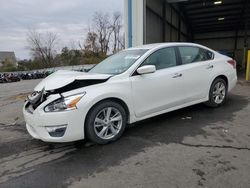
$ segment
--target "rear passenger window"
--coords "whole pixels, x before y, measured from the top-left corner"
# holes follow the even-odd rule
[[[213,59],[213,53],[207,50],[201,48],[195,47],[186,46],[184,47],[178,47],[179,49],[182,62],[182,64],[187,64],[201,61],[205,61]]]
[[[156,69],[157,70],[171,67],[176,66],[177,62],[176,63],[176,58],[175,49],[171,47],[167,48],[161,49],[157,51],[152,54],[143,62],[141,66],[146,65],[155,65]]]
[[[214,58],[214,54],[210,51],[206,50],[204,50],[207,56],[208,60],[212,60]]]

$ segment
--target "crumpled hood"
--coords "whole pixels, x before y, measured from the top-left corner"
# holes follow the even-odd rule
[[[72,71],[64,70],[60,70],[50,75],[44,79],[36,86],[34,90],[36,91],[40,91],[43,89],[46,91],[58,89],[63,87],[77,80],[106,80],[111,77],[111,75],[103,74],[88,73],[82,72]]]

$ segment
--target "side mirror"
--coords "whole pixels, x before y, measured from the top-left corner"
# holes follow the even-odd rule
[[[145,65],[141,67],[140,67],[137,69],[137,73],[141,75],[146,74],[154,73],[156,71],[156,67],[153,65]]]

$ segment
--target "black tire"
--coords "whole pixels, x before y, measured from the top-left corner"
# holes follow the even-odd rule
[[[87,138],[88,139],[93,142],[99,144],[106,144],[112,142],[113,142],[119,139],[123,133],[125,129],[127,121],[127,117],[125,109],[119,103],[112,101],[108,100],[99,103],[91,109],[87,116],[85,123],[85,134]],[[95,119],[100,112],[106,108],[108,108],[110,107],[114,108],[119,111],[122,118],[122,120],[119,132],[113,137],[109,139],[103,139],[98,136],[95,130],[94,123],[95,125]]]
[[[226,100],[228,93],[228,88],[227,84],[225,80],[221,78],[216,78],[213,82],[210,88],[209,95],[209,100],[204,104],[207,106],[212,107],[214,108],[219,107],[225,103],[226,101]],[[225,87],[225,95],[222,101],[218,103],[219,102],[215,102],[214,96],[213,93],[215,89],[215,88],[218,83],[220,83],[224,85]]]

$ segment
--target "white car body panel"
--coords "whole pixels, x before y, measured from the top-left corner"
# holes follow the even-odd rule
[[[200,45],[188,43],[164,43],[160,44],[147,45],[126,50],[139,49],[148,49],[148,51],[137,60],[128,70],[121,74],[116,75],[85,73],[70,71],[58,71],[40,82],[35,88],[34,91],[51,90],[55,90],[63,87],[77,80],[105,80],[104,82],[64,92],[65,93],[51,95],[31,113],[27,111],[27,101],[25,104],[23,110],[25,120],[27,124],[27,130],[34,138],[49,142],[66,142],[78,140],[85,138],[84,125],[87,115],[90,110],[94,105],[103,100],[112,98],[113,99],[122,101],[128,107],[128,123],[132,123],[138,121],[168,112],[188,106],[207,101],[209,96],[209,89],[214,79],[219,76],[225,76],[228,81],[228,92],[236,85],[237,79],[236,69],[226,61],[232,59]],[[200,47],[214,52],[214,59],[209,61],[192,63],[159,70],[151,74],[139,75],[132,75],[140,65],[149,55],[158,50],[165,47],[178,46],[184,45]],[[55,112],[45,112],[44,109],[48,104],[63,96],[65,97],[84,92],[86,93],[77,104],[77,109],[69,111]],[[67,125],[66,131],[63,137],[51,137],[45,127],[53,127],[58,125]],[[180,74],[183,76],[174,78],[176,74]]]
[[[88,74],[80,72],[64,70],[58,70],[60,71],[56,71],[55,73],[50,75],[44,79],[36,86],[34,90],[36,91],[40,91],[44,88],[46,90],[53,90],[59,88],[60,88],[71,83],[75,80],[94,80],[103,79],[107,79],[112,76],[111,75],[99,74]]]

